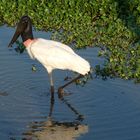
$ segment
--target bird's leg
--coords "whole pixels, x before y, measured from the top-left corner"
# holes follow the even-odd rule
[[[49,117],[51,118],[54,106],[54,100],[55,102],[54,98],[54,94],[51,94],[50,102],[50,106]]]
[[[58,97],[61,98],[62,98],[64,93],[63,88],[64,88],[77,80],[83,77],[84,76],[80,74],[79,76],[73,79],[64,85],[58,88]]]
[[[55,102],[54,98],[54,94],[51,94],[50,103],[50,108],[48,117],[47,121],[47,125],[50,126],[54,125],[53,124],[52,116],[54,105],[54,100]]]
[[[54,93],[54,87],[52,75],[52,72],[49,73],[50,83],[51,89],[50,89],[52,96]]]
[[[50,88],[51,94],[54,94],[54,86],[51,86],[51,90]]]

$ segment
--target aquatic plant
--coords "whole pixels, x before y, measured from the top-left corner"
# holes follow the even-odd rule
[[[25,1],[21,0],[0,0],[0,24],[6,24],[10,26],[14,26],[22,15],[28,14],[32,19],[35,28],[40,30],[51,31],[52,33],[52,39],[61,41],[74,47],[78,49],[80,48],[93,47],[100,47],[101,51],[99,52],[99,56],[105,58],[104,66],[96,66],[95,70],[97,75],[102,75],[105,79],[107,76],[116,77],[120,77],[126,79],[134,79],[138,82],[140,82],[140,43],[139,39],[140,35],[140,16],[139,18],[140,10],[140,5],[139,0],[89,0],[32,0]]]

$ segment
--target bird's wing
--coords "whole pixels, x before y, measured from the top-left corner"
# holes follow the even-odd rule
[[[47,40],[42,38],[38,38],[38,43],[42,45],[42,46],[46,46],[46,43],[48,47],[55,47],[62,48],[68,51],[68,52],[75,53],[72,48],[67,45],[60,42],[59,42],[52,40]]]
[[[36,43],[31,47],[31,50],[35,58],[47,68],[47,67],[51,67],[53,69],[67,69],[78,72],[79,73],[83,74],[87,73],[88,70],[89,72],[89,63],[85,60],[76,54],[74,53],[72,53],[60,47],[54,46],[39,46],[35,45]]]
[[[33,54],[36,59],[40,61],[43,65],[50,66],[55,68],[59,68],[62,69],[66,67],[67,67],[70,62],[73,57],[74,59],[74,54],[72,54],[62,48],[55,47],[53,46],[54,47],[49,46],[51,47],[43,46],[32,46],[32,48],[31,49]]]

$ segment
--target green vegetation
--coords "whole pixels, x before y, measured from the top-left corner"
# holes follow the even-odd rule
[[[0,0],[0,24],[6,23],[11,26],[15,25],[21,16],[28,14],[32,19],[34,26],[38,29],[49,31],[53,32],[52,38],[66,43],[77,48],[96,47],[100,47],[101,51],[99,52],[99,56],[104,57],[105,61],[104,66],[96,66],[96,75],[102,75],[104,79],[107,76],[116,77],[120,77],[126,79],[135,79],[135,81],[140,82],[140,15],[140,4],[139,0],[27,0]]]

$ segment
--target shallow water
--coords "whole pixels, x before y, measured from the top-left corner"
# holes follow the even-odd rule
[[[70,140],[74,139],[79,140],[139,140],[140,138],[140,86],[135,84],[131,81],[127,81],[119,79],[111,79],[104,81],[100,79],[95,79],[91,80],[83,87],[72,85],[67,88],[68,91],[73,93],[72,95],[65,97],[65,101],[60,101],[55,93],[55,102],[51,104],[49,89],[49,82],[46,70],[37,62],[30,59],[26,52],[19,54],[12,49],[8,50],[7,46],[15,30],[15,29],[2,26],[0,29],[0,139],[5,140],[14,139],[12,140],[27,139],[43,139],[47,138],[47,139],[56,137],[60,139]],[[92,66],[102,63],[102,59],[97,57],[98,48],[89,48],[85,50],[77,50],[76,52],[90,62]],[[64,83],[64,78],[73,73],[66,71],[55,70],[53,74],[55,81],[55,89]],[[38,37],[49,38],[51,34],[43,32],[34,32],[34,36]],[[37,72],[31,72],[32,64],[36,64]],[[83,115],[83,120],[77,119],[78,115]],[[53,107],[53,111],[50,111],[50,107]]]

